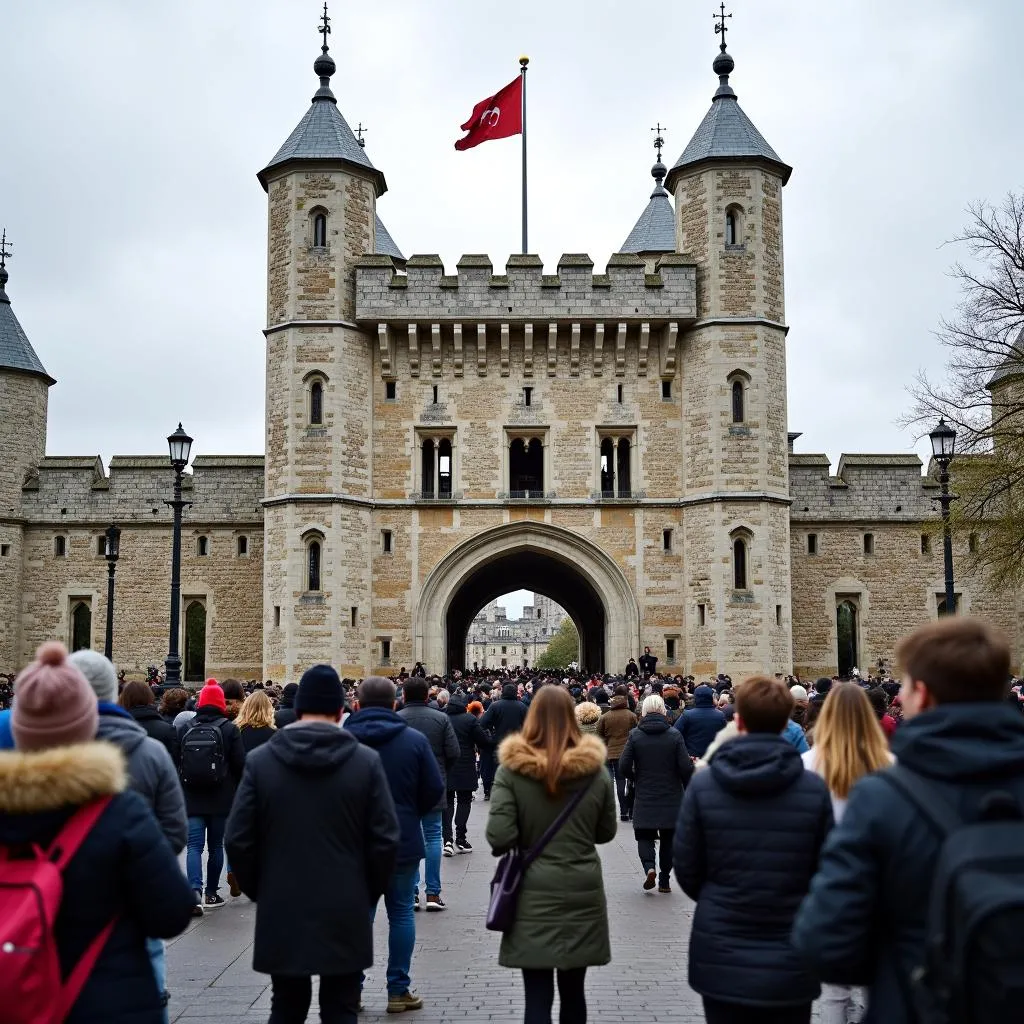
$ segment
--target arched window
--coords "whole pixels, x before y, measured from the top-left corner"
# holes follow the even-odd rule
[[[624,437],[619,439],[617,449],[618,497],[630,497],[631,493],[630,464],[630,440]]]
[[[747,544],[744,538],[738,537],[733,540],[733,558],[734,590],[748,590],[747,556],[748,555]]]
[[[310,425],[323,425],[323,383],[319,380],[315,380],[310,384],[309,401],[309,421]]]
[[[319,539],[313,539],[308,542],[307,549],[307,570],[306,591],[311,592],[321,592],[321,570],[322,548]]]
[[[605,437],[601,442],[600,455],[600,479],[601,493],[603,497],[614,497],[615,491],[615,474],[614,443],[613,439]]]
[[[72,613],[71,648],[72,652],[83,649],[91,648],[92,636],[92,616],[90,604],[85,601],[79,601],[73,606]]]
[[[445,438],[439,441],[438,448],[438,497],[445,498],[450,498],[452,494],[452,444],[449,439]]]
[[[327,216],[325,211],[314,211],[312,218],[312,243],[314,247],[327,247]]]
[[[206,536],[201,536],[197,538],[197,555],[201,557],[205,557],[209,555],[209,538]]]
[[[745,398],[743,381],[739,379],[735,379],[732,383],[731,388],[731,404],[732,422],[738,424],[745,422]]]
[[[511,443],[509,451],[510,489],[511,497],[542,497],[544,485],[544,463],[543,444],[539,438],[534,437],[528,440],[516,437]]]
[[[731,209],[726,212],[725,239],[726,245],[732,245],[736,244],[737,232],[737,221],[735,212]]]
[[[856,604],[850,600],[843,600],[837,604],[837,653],[838,673],[841,678],[848,678],[858,663],[858,614]]]
[[[207,612],[204,602],[196,600],[188,604],[185,611],[184,652],[184,677],[186,681],[203,681],[206,677],[205,663],[206,653]]]
[[[426,438],[422,443],[421,492],[424,497],[433,497],[435,493],[434,465],[435,461],[435,446],[432,438]]]

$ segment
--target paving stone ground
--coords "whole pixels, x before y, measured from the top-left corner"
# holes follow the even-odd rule
[[[519,973],[497,966],[499,936],[484,929],[484,915],[494,862],[482,838],[488,805],[478,795],[470,818],[469,835],[476,852],[442,860],[443,895],[449,908],[445,913],[416,914],[417,937],[412,969],[413,987],[424,1000],[423,1010],[387,1016],[384,972],[387,947],[386,915],[381,903],[374,932],[376,961],[364,987],[362,1024],[403,1021],[409,1024],[447,1024],[457,1022],[497,1022],[505,1024],[522,1021],[522,987]],[[699,1000],[686,983],[686,953],[694,904],[676,889],[671,895],[642,892],[641,873],[631,826],[623,824],[614,842],[600,847],[609,906],[613,963],[588,972],[587,993],[590,1022],[669,1022],[693,1024],[704,1021]],[[228,905],[195,921],[183,935],[168,943],[167,954],[170,1021],[186,1024],[205,1020],[222,1024],[266,1024],[270,1002],[269,978],[251,970],[253,922],[257,908],[244,897],[230,901]],[[318,1021],[315,990],[309,1021]],[[316,900],[316,883],[311,874],[309,900]]]

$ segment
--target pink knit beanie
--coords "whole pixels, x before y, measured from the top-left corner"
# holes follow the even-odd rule
[[[67,652],[62,643],[51,641],[39,646],[35,661],[22,670],[15,680],[11,725],[16,748],[25,752],[90,741],[95,737],[98,723],[98,710],[96,696],[81,672],[67,661]]]

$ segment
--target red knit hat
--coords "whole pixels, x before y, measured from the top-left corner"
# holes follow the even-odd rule
[[[207,706],[212,706],[218,708],[221,712],[226,712],[226,703],[223,690],[217,681],[209,678],[200,692],[197,704],[198,709]]]

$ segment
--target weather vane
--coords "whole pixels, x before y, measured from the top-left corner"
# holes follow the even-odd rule
[[[659,162],[661,161],[662,149],[665,143],[662,134],[664,130],[659,121],[656,127],[650,130],[656,133],[654,143],[657,153],[657,157]]]
[[[363,136],[369,129],[362,127],[361,120],[356,129],[356,133],[358,144],[361,148],[365,148],[365,141]]]
[[[318,30],[323,36],[323,49],[325,53],[328,50],[327,37],[331,32],[330,23],[330,19],[328,15],[328,7],[325,0],[324,7],[324,12],[321,20],[322,22]]]
[[[13,254],[10,249],[10,243],[7,243],[6,238],[6,230],[5,228],[0,236],[0,269],[5,269],[6,259]]]
[[[716,35],[721,33],[721,42],[720,47],[723,52],[726,50],[726,34],[728,30],[726,24],[726,19],[733,17],[732,13],[726,14],[725,9],[724,0],[720,5],[720,13],[712,15],[716,22],[715,29]]]

